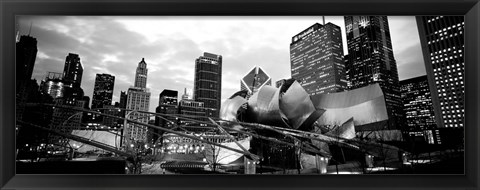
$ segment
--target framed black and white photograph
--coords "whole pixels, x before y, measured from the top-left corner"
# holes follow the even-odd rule
[[[456,2],[446,0],[435,2],[257,2],[80,2],[5,2],[2,6],[2,37],[2,140],[2,188],[129,188],[204,189],[221,188],[245,189],[372,188],[479,188],[474,179],[478,175],[477,83],[478,81],[478,1]]]

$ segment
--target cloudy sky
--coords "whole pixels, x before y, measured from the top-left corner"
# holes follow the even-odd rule
[[[317,22],[322,23],[322,16],[246,17],[208,17],[204,16],[190,17],[164,17],[111,17],[19,16],[17,21],[21,35],[28,35],[31,23],[31,36],[38,39],[38,51],[33,76],[38,81],[43,79],[47,71],[62,72],[66,56],[70,53],[79,54],[84,70],[82,86],[87,96],[92,97],[95,77],[96,73],[107,73],[115,76],[115,84],[113,101],[119,101],[120,91],[126,91],[134,82],[135,69],[143,57],[146,61],[148,69],[147,87],[151,89],[150,111],[154,111],[158,104],[159,93],[164,89],[178,90],[180,98],[184,88],[193,89],[194,71],[194,61],[205,52],[215,53],[223,56],[222,101],[240,89],[240,78],[255,66],[261,66],[272,78],[273,82],[285,78],[290,78],[290,64],[289,45],[293,36]],[[426,74],[424,66],[415,18],[407,16],[391,16],[389,21],[394,53],[398,68],[400,80]],[[331,22],[341,27],[344,44],[344,53],[347,54],[343,17],[327,16],[325,22]]]

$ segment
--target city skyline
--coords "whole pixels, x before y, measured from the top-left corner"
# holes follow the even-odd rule
[[[18,20],[21,35],[26,34],[32,23],[31,35],[39,40],[37,58],[33,75],[37,82],[44,78],[46,71],[61,72],[59,68],[64,64],[64,57],[70,53],[78,54],[85,71],[82,84],[86,96],[93,95],[94,80],[97,73],[108,73],[116,77],[113,101],[119,101],[120,91],[125,91],[134,84],[133,74],[139,60],[144,57],[149,69],[147,86],[151,91],[150,111],[154,111],[161,90],[170,89],[181,92],[185,87],[193,91],[195,59],[204,52],[211,52],[223,56],[222,102],[231,94],[239,90],[238,82],[253,66],[260,66],[271,75],[273,81],[290,78],[290,65],[289,46],[291,38],[300,31],[317,22],[321,23],[321,17],[170,17],[77,17],[39,16],[25,17],[21,16]],[[400,80],[414,77],[425,74],[415,18],[411,17],[389,17],[394,52],[398,67]],[[331,22],[341,27],[345,55],[347,54],[343,16],[326,16],[326,22]]]

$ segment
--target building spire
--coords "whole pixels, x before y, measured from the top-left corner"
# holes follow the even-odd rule
[[[142,58],[142,61],[138,63],[138,64],[135,75],[135,81],[134,86],[136,87],[143,88],[141,89],[147,88],[147,79],[148,71],[146,61],[145,63],[144,58]]]
[[[187,93],[187,88],[184,88],[184,94],[182,96],[182,100],[186,100],[190,98],[189,97]]]

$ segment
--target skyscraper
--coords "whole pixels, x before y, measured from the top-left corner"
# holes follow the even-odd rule
[[[426,142],[433,144],[436,142],[438,143],[440,139],[436,132],[437,127],[435,120],[435,115],[433,109],[433,105],[429,86],[427,76],[423,74],[423,76],[416,77],[400,81],[401,89],[401,96],[403,101],[404,107],[403,106],[405,117],[405,126],[404,130],[411,136],[417,137],[421,137],[425,138]]]
[[[247,90],[249,94],[253,94],[254,93],[263,86],[266,85],[271,85],[272,81],[270,76],[264,72],[262,68],[260,67],[254,67],[251,71],[244,76],[240,81],[240,89],[243,90]]]
[[[221,91],[222,69],[222,56],[209,53],[205,52],[204,55],[196,59],[195,64],[194,92],[195,101],[203,102],[205,109],[207,117],[219,117],[219,112],[221,101]]]
[[[343,48],[340,27],[331,23],[323,25],[316,23],[293,37],[290,47],[291,76],[298,81],[307,92],[311,95],[326,93],[343,91],[346,89],[345,68],[343,57]]]
[[[149,111],[150,94],[149,89],[146,88],[147,76],[148,69],[144,58],[142,58],[141,62],[139,62],[136,70],[134,87],[130,87],[127,92],[127,98],[126,109],[135,110],[126,113],[126,118],[147,124],[150,119],[148,114],[136,112],[137,111]],[[141,141],[145,142],[147,139],[147,127],[138,124],[128,123],[124,128],[124,134],[126,142],[130,141]]]
[[[105,127],[104,129],[107,130],[117,130],[124,121],[125,120],[119,120],[115,118],[111,117],[103,116],[102,123]],[[115,116],[122,117],[120,114],[122,113],[117,109],[119,108],[119,104],[115,104],[117,105],[103,105],[103,108],[107,108],[102,111],[102,112],[106,114]]]
[[[122,118],[126,116],[126,111],[123,109],[126,109],[127,103],[127,92],[123,91],[120,92],[120,97],[119,106],[120,110],[119,117],[123,117]],[[120,128],[124,128],[125,120],[121,119],[118,119],[117,122],[117,126]],[[120,144],[121,146],[124,145],[125,139],[121,138],[120,140]],[[125,130],[120,130],[121,136],[124,136]]]
[[[159,105],[156,109],[156,113],[167,114],[178,114],[178,93],[177,91],[165,89],[160,93],[159,98]],[[155,116],[155,125],[158,126],[171,129],[177,124],[177,117],[175,116],[167,117],[163,116],[162,118],[157,116],[156,118]],[[154,132],[152,136],[154,141],[156,141],[159,136],[159,135],[163,132],[157,129],[154,129],[153,132]]]
[[[121,91],[120,94],[120,100],[119,104],[120,108],[126,108],[127,100],[127,93],[125,91]]]
[[[38,49],[37,48],[37,42],[36,38],[30,36],[26,36],[24,35],[20,37],[20,39],[16,44],[16,78],[17,88],[22,84],[31,79],[33,71],[37,53]]]
[[[19,41],[16,44],[16,104],[16,119],[21,120],[23,114],[24,108],[23,104],[25,103],[26,99],[26,88],[27,82],[31,79],[38,49],[37,48],[37,42],[36,38],[34,38],[28,35],[29,36],[21,36]]]
[[[83,128],[82,125],[82,120],[84,113],[73,110],[61,108],[54,107],[53,112],[52,122],[50,127],[55,130],[65,133],[69,134],[74,130],[78,130]],[[71,97],[64,97],[60,98],[53,99],[55,105],[67,106],[71,106],[79,108],[84,108],[88,102],[84,99],[79,99]]]
[[[436,128],[435,117],[431,95],[428,83],[427,75],[412,78],[400,81],[401,87],[401,96],[404,104],[406,131],[422,131],[428,129],[432,129]]]
[[[92,100],[92,104],[91,108],[94,109],[99,108],[103,108],[104,105],[111,105],[112,103],[113,92],[114,88],[115,76],[109,75],[111,74],[107,74],[103,73],[105,74],[96,74],[96,77],[94,86],[94,90]]]
[[[416,18],[418,26],[428,80],[432,97],[434,110],[438,128],[449,127],[447,128],[464,127],[464,67],[464,59],[463,55],[464,47],[464,16],[420,16]]]
[[[185,88],[184,91],[184,93],[181,98],[182,100],[185,99],[193,99],[191,98],[190,97],[190,96],[188,92],[187,93],[187,88]]]
[[[179,103],[178,110],[179,108],[179,113],[184,117],[189,118],[187,119],[180,118],[179,120],[179,124],[183,127],[189,127],[189,131],[194,131],[199,132],[207,130],[212,128],[207,128],[201,129],[207,125],[203,124],[199,124],[195,122],[189,120],[206,121],[208,120],[204,118],[206,115],[206,110],[204,107],[204,102],[202,102],[186,99],[182,99]]]
[[[83,71],[83,67],[80,61],[79,55],[71,53],[66,57],[63,74],[63,78],[64,90],[63,97],[57,98],[54,100],[54,104],[58,105],[78,107],[81,108],[88,109],[89,97],[84,96],[84,92],[81,86]],[[55,107],[53,110],[53,115],[52,119],[51,128],[61,131],[65,133],[69,133],[73,130],[82,128],[82,122],[87,114],[73,110],[62,108]],[[57,140],[55,138],[51,140]]]
[[[136,68],[135,82],[134,86],[140,88],[146,88],[147,81],[147,77],[148,71],[146,63],[144,60],[144,58],[142,58],[142,60],[138,65],[137,70]]]
[[[348,49],[348,65],[346,66],[349,74],[349,80],[352,89],[363,87],[378,82],[382,90],[385,95],[386,105],[389,118],[388,129],[401,129],[402,125],[403,112],[402,108],[403,104],[401,98],[397,67],[393,52],[389,29],[388,20],[386,16],[344,16]]]
[[[352,89],[352,85],[350,77],[351,77],[350,73],[350,69],[352,69],[348,66],[350,65],[349,62],[349,55],[347,54],[345,55],[344,56],[345,70],[345,74],[347,82],[347,89]]]
[[[182,94],[182,98],[179,102],[178,109],[178,113],[183,117],[185,117],[189,119],[179,118],[178,119],[178,124],[182,126],[182,127],[186,127],[189,126],[189,130],[200,132],[198,131],[204,131],[201,127],[207,126],[204,124],[199,124],[195,122],[190,121],[192,120],[203,121],[207,121],[209,120],[205,118],[206,114],[206,111],[204,107],[204,102],[201,102],[190,99],[186,88],[185,89],[183,96]]]
[[[127,103],[127,92],[123,91],[121,91],[120,94],[119,108],[121,108],[120,115],[121,117],[125,117],[125,116],[126,111],[122,109],[126,109]]]
[[[48,72],[47,73],[45,79],[41,81],[40,88],[40,89],[43,93],[48,94],[53,98],[59,98],[63,97],[64,92],[64,88],[63,75],[62,73]]]
[[[83,67],[80,61],[80,58],[78,54],[69,53],[66,58],[64,68],[63,75],[65,82],[73,88],[79,88],[82,80],[83,72]]]

